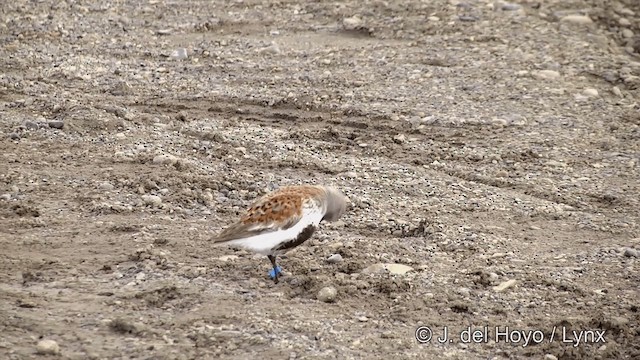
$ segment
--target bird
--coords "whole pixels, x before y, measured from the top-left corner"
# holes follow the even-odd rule
[[[347,197],[334,187],[318,185],[296,185],[284,187],[269,193],[255,200],[237,221],[228,226],[212,239],[214,245],[227,245],[246,249],[259,254],[266,255],[271,262],[272,268],[269,272],[269,276],[277,285],[282,269],[277,265],[276,257],[283,254],[300,245],[310,238],[319,227],[321,222],[335,222],[346,213]]]

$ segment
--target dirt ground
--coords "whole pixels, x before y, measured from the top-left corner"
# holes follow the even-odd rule
[[[0,359],[58,358],[81,359],[250,359],[391,359],[639,359],[640,355],[640,4],[635,1],[432,1],[368,0],[364,1],[14,0],[0,3]],[[281,186],[302,183],[330,184],[343,190],[351,202],[343,220],[323,226],[313,238],[280,260],[285,275],[277,286],[268,278],[269,260],[244,251],[209,246],[208,239],[234,220],[257,196]],[[411,267],[407,273],[383,270],[377,264],[401,264]],[[423,325],[432,329],[432,341],[422,344],[415,337],[429,335]],[[451,341],[438,342],[446,326]]]

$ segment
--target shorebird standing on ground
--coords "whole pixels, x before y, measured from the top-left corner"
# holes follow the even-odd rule
[[[273,267],[269,274],[276,284],[281,269],[276,262],[276,257],[298,246],[310,238],[317,229],[321,221],[336,221],[346,212],[346,199],[344,195],[334,188],[324,186],[302,185],[282,188],[266,195],[254,202],[241,219],[224,230],[212,241],[217,245],[224,244],[244,248],[267,256]]]

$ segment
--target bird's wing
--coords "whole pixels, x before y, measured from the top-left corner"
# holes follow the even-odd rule
[[[215,243],[221,243],[254,237],[276,231],[285,231],[303,225],[318,225],[315,214],[322,214],[322,206],[316,201],[294,194],[281,194],[272,197],[262,198],[253,204],[239,221],[231,225],[219,234],[213,241]]]

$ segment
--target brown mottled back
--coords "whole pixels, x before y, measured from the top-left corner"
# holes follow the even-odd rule
[[[319,201],[321,197],[325,195],[325,190],[320,186],[295,186],[285,187],[264,196],[253,203],[237,223],[233,224],[217,236],[214,242],[223,242],[248,236],[259,232],[268,231],[274,231],[278,229],[287,229],[293,226],[300,220],[305,202],[310,201]]]

